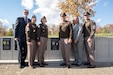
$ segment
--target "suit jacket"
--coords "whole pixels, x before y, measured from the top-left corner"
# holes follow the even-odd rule
[[[19,40],[19,42],[25,42],[26,41],[25,28],[27,24],[24,19],[24,17],[18,17],[15,24],[15,38],[18,38]],[[32,20],[28,19],[28,23]]]
[[[77,40],[78,41],[83,40],[82,29],[82,27],[79,23],[74,26],[73,27],[73,40]]]

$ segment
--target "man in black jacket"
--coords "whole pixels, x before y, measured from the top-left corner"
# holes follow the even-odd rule
[[[59,44],[62,55],[63,59],[64,62],[59,65],[61,66],[67,66],[65,67],[70,68],[70,54],[72,39],[72,34],[73,36],[72,32],[73,28],[72,30],[72,26],[71,22],[66,20],[66,14],[65,13],[61,13],[60,15],[62,19],[62,22],[60,24],[59,31],[59,35],[60,41],[59,42],[60,46]]]
[[[95,59],[94,48],[95,50],[94,45],[95,47],[94,42],[95,36],[96,26],[95,22],[89,18],[90,14],[89,12],[85,12],[84,15],[85,23],[84,21],[83,28],[84,42],[86,55],[87,57],[87,61],[89,62],[85,63],[85,65],[89,65],[88,68],[95,68],[96,67],[95,63]]]
[[[40,30],[39,29],[40,27],[36,25],[36,23],[37,19],[35,15],[33,15],[30,23],[28,23],[25,29],[26,33],[25,31],[26,35],[27,47],[28,64],[30,68],[35,68],[34,64],[32,63],[34,63],[37,51],[38,46],[39,48],[40,42]]]
[[[20,65],[20,68],[24,68],[25,66],[25,61],[27,54],[27,48],[26,41],[25,28],[28,22],[29,23],[31,20],[27,17],[29,13],[27,9],[24,9],[23,13],[23,17],[18,17],[15,24],[15,40],[18,42],[19,46],[18,60]]]

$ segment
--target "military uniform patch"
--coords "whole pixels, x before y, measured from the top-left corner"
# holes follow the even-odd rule
[[[38,25],[38,28],[40,28],[40,25]]]
[[[36,30],[33,30],[33,32],[36,32]]]

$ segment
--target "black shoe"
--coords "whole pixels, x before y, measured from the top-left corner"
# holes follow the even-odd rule
[[[49,65],[45,62],[43,62],[42,65]]]
[[[76,65],[76,63],[72,63],[71,65]]]
[[[66,65],[66,68],[71,68],[71,66],[70,65]]]
[[[72,65],[81,66],[81,64],[73,63],[72,64]]]
[[[76,64],[76,66],[81,66],[81,64]]]
[[[28,66],[28,62],[24,62],[24,66]]]
[[[36,68],[34,66],[30,66],[31,70],[32,69]]]
[[[33,65],[39,65],[39,63],[38,62],[34,62]]]
[[[81,64],[74,64],[77,66],[81,66]]]
[[[90,63],[86,62],[82,64],[86,65],[90,65]]]
[[[93,65],[90,65],[86,68],[95,68],[97,66]]]
[[[40,67],[46,67],[42,64],[39,64]]]
[[[21,69],[25,67],[26,66],[22,65],[18,67]]]
[[[30,68],[34,69],[37,67],[33,66]]]
[[[65,63],[61,63],[60,66],[65,66],[67,64]]]

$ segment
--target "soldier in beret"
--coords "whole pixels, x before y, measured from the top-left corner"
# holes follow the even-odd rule
[[[41,24],[37,25],[40,27],[40,40],[41,46],[40,44],[38,55],[39,65],[40,67],[44,67],[45,65],[49,65],[45,62],[44,61],[44,54],[46,49],[47,51],[47,47],[48,35],[48,26],[46,24],[47,20],[45,16],[44,15],[41,19]]]
[[[25,29],[26,33],[27,43],[28,57],[28,63],[29,67],[34,68],[33,62],[34,64],[34,62],[37,49],[37,45],[40,45],[40,38],[39,33],[40,35],[39,30],[39,29],[36,25],[36,17],[37,16],[33,15],[30,23],[28,23]]]
[[[95,62],[94,49],[94,37],[96,29],[96,25],[94,21],[89,18],[90,14],[89,12],[85,12],[84,15],[85,23],[84,21],[83,28],[84,41],[86,56],[87,54],[87,63],[85,63],[85,65],[89,65],[88,68],[95,68],[96,67]]]
[[[61,13],[60,15],[62,19],[62,22],[60,23],[59,32],[59,37],[60,41],[59,42],[60,46],[59,44],[62,55],[63,59],[63,63],[60,64],[60,66],[67,66],[65,67],[70,68],[70,52],[71,48],[72,36],[73,35],[72,32],[72,26],[71,22],[67,21],[66,18],[66,14],[65,13]]]

